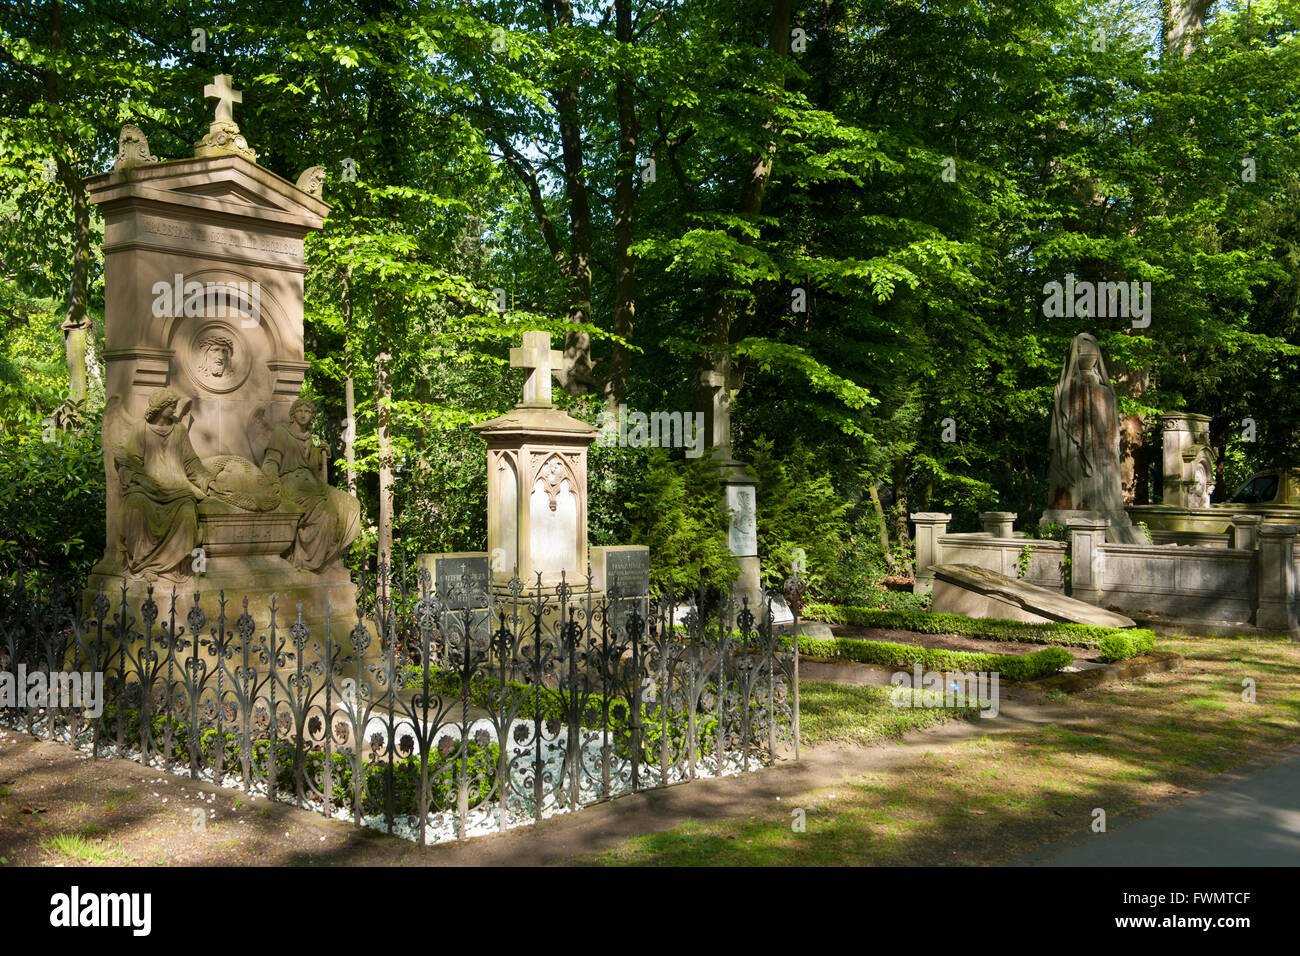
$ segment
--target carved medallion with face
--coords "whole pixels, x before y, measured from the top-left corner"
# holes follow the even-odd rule
[[[239,333],[226,323],[213,321],[198,329],[192,336],[188,350],[190,375],[197,385],[207,391],[221,393],[231,392],[240,386],[249,372],[249,360],[246,346]]]

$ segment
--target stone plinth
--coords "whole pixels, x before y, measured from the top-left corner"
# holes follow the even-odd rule
[[[718,459],[718,466],[723,485],[726,505],[730,516],[728,531],[728,547],[740,570],[740,574],[731,587],[737,612],[748,600],[748,607],[758,618],[763,614],[763,592],[761,581],[761,565],[758,553],[756,518],[757,514],[757,481],[742,462],[730,459]]]
[[[1296,571],[1294,559],[1296,534],[1300,529],[1295,525],[1262,525],[1259,529],[1259,569],[1258,578],[1259,594],[1255,625],[1262,631],[1291,634],[1294,638],[1300,630],[1297,620]]]
[[[1068,519],[1071,540],[1070,591],[1072,597],[1093,604],[1100,603],[1105,576],[1104,552],[1101,547],[1105,542],[1109,523],[1104,517],[1088,516],[1076,516]]]
[[[978,515],[985,533],[993,537],[1002,538],[1013,538],[1013,526],[1018,514],[1013,512],[983,512]]]

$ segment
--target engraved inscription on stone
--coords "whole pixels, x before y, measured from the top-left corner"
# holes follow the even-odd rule
[[[649,592],[649,562],[648,551],[643,549],[633,550],[610,550],[605,552],[605,576],[606,586],[611,589],[617,586],[618,593],[622,596],[646,596]]]
[[[278,239],[207,227],[192,226],[156,217],[142,216],[140,220],[140,227],[143,231],[157,235],[193,240],[199,242],[242,247],[286,255],[298,254],[298,244],[291,240]]]
[[[748,485],[728,485],[726,489],[727,506],[732,515],[728,537],[729,551],[736,556],[752,556],[757,554],[755,491],[753,487]]]
[[[487,606],[491,575],[490,561],[489,557],[460,557],[456,558],[437,558],[435,567],[436,591],[445,608],[456,610],[468,608],[482,608]]]

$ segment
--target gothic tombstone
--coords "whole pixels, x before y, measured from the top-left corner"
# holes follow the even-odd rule
[[[1066,525],[1072,517],[1100,516],[1111,522],[1107,538],[1118,543],[1146,543],[1139,530],[1133,526],[1124,506],[1120,483],[1118,406],[1098,342],[1091,334],[1081,333],[1074,338],[1055,390],[1049,442],[1050,463],[1048,508],[1041,522]]]
[[[471,427],[488,443],[488,547],[495,587],[503,587],[516,574],[527,587],[535,587],[539,580],[544,589],[553,590],[563,578],[576,587],[584,587],[587,570],[587,453],[599,431],[594,426],[575,419],[555,407],[551,400],[551,380],[562,368],[563,354],[550,348],[549,334],[539,331],[524,332],[522,347],[510,349],[510,365],[527,370],[522,399],[508,414]]]
[[[324,456],[310,434],[315,408],[298,397],[307,366],[303,351],[304,236],[321,228],[329,208],[320,198],[260,166],[239,130],[230,107],[243,98],[227,76],[217,76],[204,92],[218,100],[215,120],[190,159],[158,160],[139,127],[124,126],[113,171],[87,178],[89,197],[105,217],[106,403],[103,424],[107,538],[105,554],[92,573],[86,600],[102,586],[114,601],[126,583],[129,601],[137,607],[150,583],[164,615],[172,586],[189,602],[197,591],[210,618],[216,615],[218,592],[225,589],[231,626],[245,595],[258,627],[266,626],[271,595],[277,595],[279,625],[292,624],[298,599],[314,636],[323,638],[326,608],[331,609],[334,634],[341,637],[355,624],[355,592],[340,558],[358,532],[359,504],[327,483]]]

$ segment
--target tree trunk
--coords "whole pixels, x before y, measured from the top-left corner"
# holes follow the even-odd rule
[[[1120,477],[1125,505],[1149,503],[1149,450],[1146,445],[1146,421],[1140,414],[1120,415]],[[1146,367],[1131,369],[1116,362],[1115,371],[1115,387],[1117,395],[1139,400],[1150,385],[1150,369]]]
[[[895,571],[897,563],[891,549],[888,527],[888,522],[883,510],[878,493],[878,485],[872,484],[869,488],[869,495],[878,524],[879,532],[879,540],[886,565],[891,574]]]
[[[1168,0],[1168,19],[1166,25],[1166,50],[1170,53],[1186,58],[1190,56],[1203,35],[1205,19],[1214,0]]]
[[[341,303],[344,327],[345,411],[346,423],[343,434],[347,489],[350,495],[357,496],[355,467],[356,463],[355,446],[356,425],[355,414],[354,379],[354,357],[352,337],[353,302],[350,282],[352,270],[351,263],[343,270]]]
[[[633,223],[637,164],[636,159],[638,132],[632,80],[621,71],[616,81],[616,97],[619,132],[619,150],[616,159],[616,177],[614,218],[615,262],[614,311],[614,331],[617,336],[630,342],[634,331],[635,313],[635,262],[630,250],[634,237]],[[630,354],[626,346],[614,343],[606,391],[612,405],[625,402],[630,368]],[[619,43],[630,49],[632,41],[631,0],[615,0],[616,34]]]
[[[90,216],[88,200],[74,163],[72,151],[60,128],[56,127],[52,138],[55,151],[56,170],[73,206],[74,222],[74,246],[65,317],[61,327],[64,333],[65,356],[69,377],[69,396],[73,402],[82,402],[86,397],[86,343],[89,325],[87,314],[87,281],[90,259]],[[50,47],[56,61],[62,52],[62,3],[54,2],[50,10]],[[57,110],[61,102],[58,73],[52,69],[42,70],[46,102]]]
[[[570,253],[567,263],[568,307],[566,319],[572,323],[590,324],[592,315],[592,261],[593,229],[585,175],[579,106],[579,90],[576,78],[577,64],[569,64],[570,70],[554,93],[559,119],[565,189],[569,202],[570,234]],[[580,395],[592,391],[596,384],[592,371],[590,334],[580,331],[566,333],[564,373],[560,376],[562,385],[569,394]],[[570,0],[552,0],[554,30],[565,30],[573,25],[573,12]]]
[[[347,490],[354,498],[357,494],[355,468],[356,464],[355,449],[355,433],[356,429],[355,416],[354,381],[352,375],[348,374],[345,379],[345,411],[347,426],[344,431],[344,454],[347,472],[346,476]]]
[[[898,562],[902,576],[908,577],[912,576],[912,563],[907,553],[911,545],[908,529],[908,507],[906,482],[907,474],[907,458],[899,458],[894,462],[895,524],[895,537],[897,542]]]
[[[695,411],[704,413],[708,422],[712,405],[712,389],[706,384],[704,373],[718,373],[729,386],[730,373],[729,347],[738,309],[734,283],[724,279],[719,281],[706,310],[701,344],[705,347],[697,360],[692,389],[692,403]],[[757,217],[761,212],[766,188],[770,177],[776,145],[774,139],[770,139],[749,161],[741,198],[737,211],[741,217]],[[769,49],[783,59],[789,55],[792,0],[772,0],[769,21]],[[770,120],[764,124],[765,131],[774,132],[776,120]],[[748,237],[740,237],[739,242],[747,244],[751,241]]]

